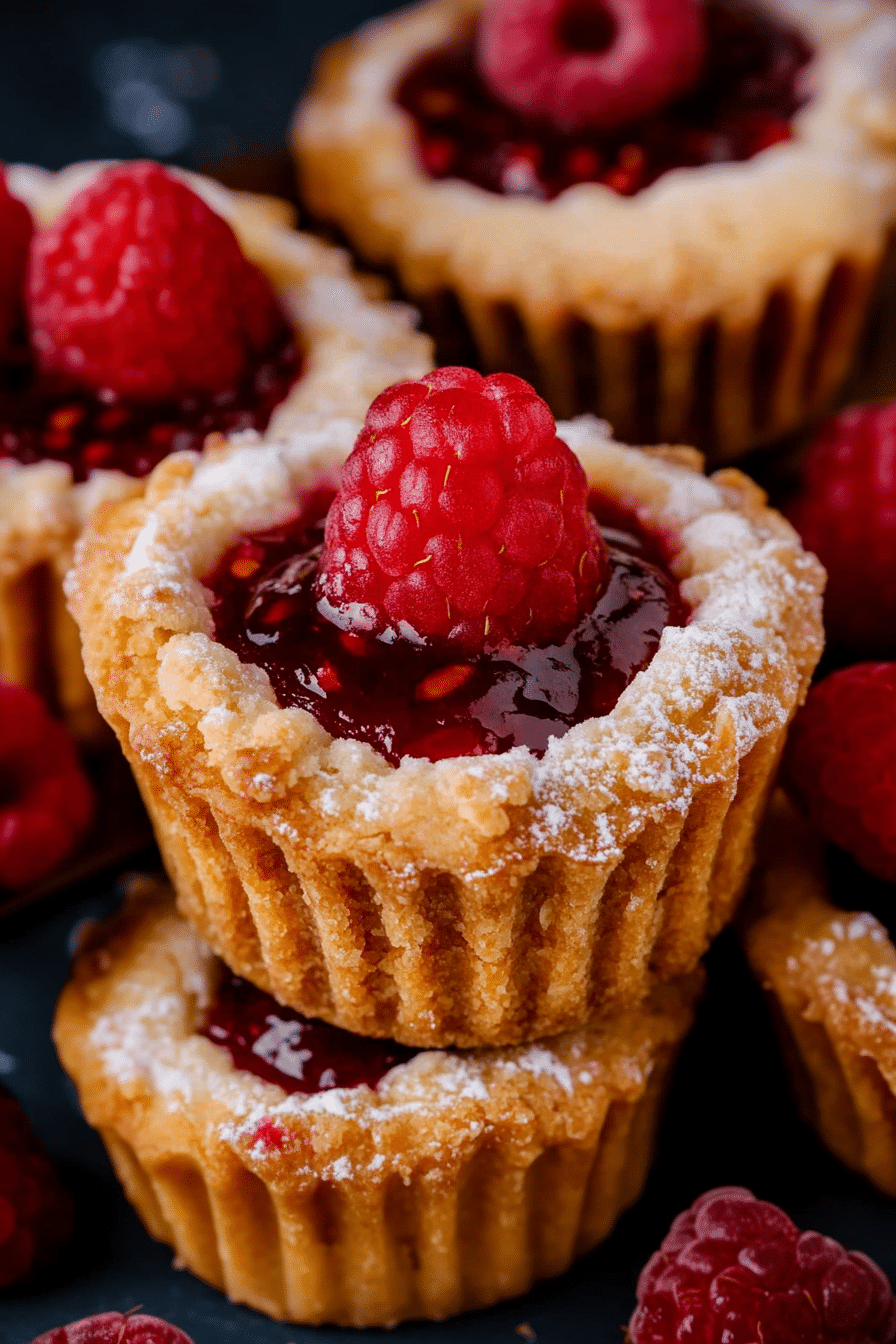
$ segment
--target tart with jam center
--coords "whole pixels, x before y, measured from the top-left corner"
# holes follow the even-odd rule
[[[887,71],[896,45],[896,16],[878,0],[843,8],[800,0],[441,0],[427,0],[364,29],[328,52],[294,123],[293,143],[310,210],[339,228],[366,261],[388,268],[421,309],[445,361],[464,360],[528,377],[561,417],[588,410],[606,416],[618,437],[634,442],[694,442],[716,460],[730,459],[802,425],[830,400],[849,365],[896,210],[896,174],[892,158],[896,105]]]
[[[152,1235],[174,1247],[183,1265],[236,1300],[283,1320],[360,1326],[389,1325],[411,1318],[441,1318],[522,1294],[537,1280],[557,1275],[608,1234],[622,1210],[638,1197],[647,1174],[661,1103],[678,1047],[691,1024],[701,973],[660,990],[647,1002],[548,1041],[500,1050],[419,1052],[305,1022],[256,989],[238,988],[198,935],[175,912],[170,891],[143,885],[117,920],[92,931],[58,1007],[54,1036],[63,1063],[79,1090],[86,1117],[100,1132],[127,1193]]]
[[[214,183],[148,163],[78,166],[53,175],[22,168],[4,170],[0,206],[5,269],[0,286],[0,673],[39,689],[83,737],[100,727],[60,588],[82,522],[102,502],[140,491],[147,472],[172,451],[201,448],[207,434],[253,430],[279,435],[331,415],[342,399],[346,413],[356,413],[396,374],[420,372],[429,365],[426,339],[415,335],[407,312],[373,303],[353,278],[342,255],[288,228],[290,210],[280,202],[228,192]]]
[[[182,908],[233,970],[298,1010],[350,1030],[416,1045],[484,1045],[534,1038],[581,1024],[597,1009],[641,999],[653,983],[690,971],[736,905],[751,861],[753,829],[790,719],[820,653],[820,569],[754,485],[732,471],[707,481],[692,450],[644,452],[613,443],[596,420],[557,425],[531,387],[508,375],[490,377],[448,368],[383,393],[337,451],[323,434],[250,450],[236,444],[159,465],[143,497],[106,512],[89,528],[69,590],[97,698],[139,777]]]

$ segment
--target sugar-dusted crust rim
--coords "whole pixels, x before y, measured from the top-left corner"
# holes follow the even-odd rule
[[[795,119],[795,139],[744,162],[674,170],[630,199],[599,184],[578,184],[550,202],[505,198],[458,180],[431,181],[418,165],[410,119],[391,99],[396,81],[414,60],[461,32],[481,10],[483,0],[426,0],[366,26],[328,51],[293,124],[293,143],[311,209],[338,223],[369,261],[397,266],[411,295],[440,289],[517,301],[523,314],[561,312],[571,306],[602,328],[626,330],[662,318],[681,328],[714,314],[733,324],[758,321],[769,288],[781,283],[810,294],[842,256],[866,260],[880,256],[896,209],[896,85],[891,72],[896,53],[896,17],[884,0],[819,3],[814,0],[759,0],[760,6],[803,31],[817,52],[811,74],[814,97]]]
[[[267,676],[212,640],[207,598],[200,582],[239,534],[287,518],[302,490],[340,467],[332,430],[276,445],[173,456],[151,475],[145,498],[101,513],[80,544],[68,591],[100,709],[119,736],[150,807],[183,907],[227,961],[299,1008],[369,1034],[395,1035],[416,1044],[493,1044],[545,1035],[586,1020],[599,1003],[638,1000],[656,970],[666,977],[690,970],[734,906],[749,867],[753,829],[786,729],[820,653],[822,570],[755,486],[736,471],[703,478],[690,450],[643,452],[611,442],[599,422],[587,419],[558,427],[584,463],[591,484],[635,510],[646,530],[665,537],[693,616],[688,627],[666,629],[657,654],[607,716],[582,723],[551,743],[542,761],[521,747],[501,755],[390,766],[365,743],[332,739],[306,711],[277,707]]]
[[[702,976],[668,987],[647,1004],[552,1041],[508,1050],[461,1055],[430,1051],[392,1070],[376,1088],[339,1089],[313,1096],[293,1095],[233,1067],[226,1051],[194,1033],[214,986],[211,951],[174,909],[170,891],[144,880],[118,919],[91,931],[58,1007],[54,1034],[62,1062],[77,1085],[87,1118],[102,1134],[129,1194],[156,1237],[172,1241],[188,1266],[241,1300],[286,1319],[382,1325],[412,1315],[442,1316],[524,1291],[535,1278],[557,1272],[602,1237],[643,1185],[665,1075],[691,1022]],[[362,1260],[353,1257],[355,1234],[367,1239]]]
[[[416,313],[404,305],[386,302],[383,284],[354,274],[345,253],[292,228],[293,211],[285,202],[248,193],[234,193],[207,178],[183,172],[186,182],[231,224],[245,252],[270,278],[300,332],[304,350],[303,374],[273,416],[265,436],[273,440],[328,423],[335,416],[362,416],[373,397],[393,382],[418,377],[433,366],[430,339],[415,330]],[[64,463],[47,461],[28,466],[0,457],[0,675],[35,685],[60,707],[79,736],[95,740],[99,724],[59,585],[71,562],[72,546],[85,522],[101,504],[141,493],[144,483],[118,471],[98,470],[84,483],[73,484],[70,469]],[[7,169],[10,189],[28,204],[38,226],[50,223],[65,211],[72,198],[109,164],[92,162],[75,164],[54,174],[20,164]]]
[[[885,927],[869,913],[844,911],[835,905],[829,892],[823,841],[796,812],[782,794],[776,794],[765,825],[753,896],[741,932],[751,967],[770,998],[801,1107],[829,1147],[849,1166],[858,1170],[891,1195],[896,1195],[896,949]]]

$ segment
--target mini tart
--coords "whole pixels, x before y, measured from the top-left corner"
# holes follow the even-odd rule
[[[387,1325],[412,1317],[439,1318],[523,1293],[538,1279],[558,1274],[608,1234],[619,1213],[637,1198],[645,1180],[662,1095],[677,1048],[690,1025],[701,976],[668,987],[642,1006],[539,1045],[470,1054],[425,1052],[389,1071],[378,1084],[295,1096],[233,1066],[228,1051],[195,1033],[213,992],[216,966],[208,947],[177,913],[164,889],[145,887],[115,922],[92,934],[58,1007],[54,1036],[62,1062],[78,1088],[87,1119],[100,1131],[125,1190],[152,1235],[173,1245],[182,1264],[238,1301],[291,1322]]]
[[[694,613],[687,627],[666,627],[653,661],[634,678],[610,714],[575,725],[538,759],[528,748],[438,761],[404,758],[396,769],[364,742],[332,738],[305,709],[278,707],[267,675],[212,639],[212,617],[201,581],[240,535],[294,517],[303,494],[340,468],[333,428],[280,445],[171,456],[150,477],[146,495],[99,514],[81,544],[67,589],[100,709],[119,737],[146,800],[181,908],[231,968],[298,1010],[357,1032],[425,1046],[506,1044],[581,1025],[600,1007],[638,1002],[654,982],[689,972],[735,909],[751,863],[753,835],[787,730],[820,653],[822,570],[752,482],[730,469],[707,481],[692,449],[643,452],[608,441],[599,422],[586,419],[557,427],[582,461],[592,489],[632,510],[644,531],[667,540],[673,573]]]
[[[830,898],[822,839],[802,820],[783,795],[776,795],[763,839],[763,861],[756,876],[757,900],[743,931],[745,948],[752,968],[769,997],[801,1110],[828,1146],[841,1160],[896,1197],[896,949],[885,927],[869,913],[843,911]]]
[[[329,51],[294,122],[293,145],[305,198],[316,217],[336,225],[367,262],[393,271],[433,332],[470,347],[484,369],[517,372],[533,383],[559,417],[592,410],[609,419],[618,437],[635,442],[695,442],[717,462],[797,428],[827,405],[849,366],[896,211],[896,91],[891,72],[896,54],[896,18],[883,0],[821,5],[815,0],[753,0],[759,8],[803,35],[817,55],[809,70],[813,95],[793,121],[794,139],[741,162],[675,169],[629,199],[597,183],[574,185],[550,202],[497,195],[464,180],[431,178],[419,164],[413,119],[394,102],[393,89],[419,59],[457,39],[476,22],[484,0],[429,0],[364,28]],[[447,362],[472,362],[453,349]]]
[[[293,229],[292,210],[284,201],[230,191],[208,179],[182,173],[191,187],[231,224],[247,256],[267,274],[297,327],[304,357],[301,374],[271,418],[266,435],[282,439],[297,431],[325,423],[336,415],[361,416],[372,398],[394,381],[417,377],[431,367],[431,343],[414,329],[415,315],[406,307],[382,302],[382,285],[354,277],[345,254]],[[118,470],[95,470],[85,482],[74,484],[69,466],[54,460],[24,466],[13,459],[0,458],[0,677],[34,687],[59,709],[79,738],[91,740],[103,729],[82,666],[77,632],[66,609],[61,582],[71,562],[73,545],[85,522],[101,503],[140,494],[145,483]],[[23,165],[9,169],[9,189],[27,203],[37,226],[46,225],[62,215],[75,195],[109,165],[84,162],[52,175]]]

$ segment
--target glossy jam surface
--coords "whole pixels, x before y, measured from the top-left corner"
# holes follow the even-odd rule
[[[201,448],[205,435],[217,431],[228,434],[247,429],[263,430],[301,371],[301,357],[292,333],[286,326],[268,356],[238,386],[209,399],[184,399],[178,402],[142,404],[103,399],[102,395],[47,386],[36,376],[27,353],[0,370],[0,458],[14,458],[25,466],[48,458],[69,463],[76,481],[82,481],[96,468],[114,468],[136,477],[146,476],[170,451]]]
[[[813,55],[801,37],[757,12],[730,0],[712,0],[706,5],[707,55],[703,72],[694,88],[650,117],[609,132],[571,136],[529,121],[495,98],[477,74],[473,36],[424,58],[405,75],[395,93],[396,101],[415,118],[421,163],[433,178],[462,178],[498,194],[550,199],[577,182],[600,182],[623,195],[633,195],[673,168],[744,160],[792,135],[791,118],[806,100],[800,89],[800,74]]]
[[[391,1041],[362,1037],[305,1016],[278,1004],[274,998],[225,969],[213,1003],[199,1033],[228,1050],[235,1066],[283,1088],[287,1093],[315,1093],[339,1087],[375,1086],[391,1068],[412,1058],[418,1051]]]
[[[343,632],[318,614],[313,588],[330,494],[321,491],[309,497],[301,516],[283,528],[247,537],[229,552],[207,582],[213,593],[212,607],[216,639],[268,673],[280,706],[306,708],[333,736],[366,741],[394,765],[405,755],[437,760],[448,757],[499,753],[521,744],[542,756],[551,737],[560,737],[575,723],[608,713],[636,674],[651,662],[665,625],[685,625],[689,611],[651,539],[618,526],[627,520],[609,516],[598,499],[591,506],[604,527],[611,563],[611,580],[594,610],[581,620],[562,644],[531,648],[505,647],[464,661],[436,646],[419,647],[405,640],[389,644]]]

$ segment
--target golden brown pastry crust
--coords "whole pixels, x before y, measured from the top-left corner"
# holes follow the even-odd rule
[[[775,797],[762,840],[763,857],[756,876],[756,902],[742,931],[749,962],[770,998],[801,1107],[826,1143],[844,1162],[896,1197],[896,949],[886,929],[869,913],[842,911],[829,897],[823,843],[780,793]]]
[[[499,196],[460,180],[431,180],[418,163],[412,121],[392,100],[394,85],[417,58],[449,41],[475,21],[484,0],[427,0],[366,27],[328,51],[294,123],[293,143],[306,200],[317,217],[334,222],[368,262],[393,269],[432,331],[463,329],[486,369],[512,370],[535,382],[560,417],[593,410],[610,420],[618,437],[635,442],[698,442],[714,460],[729,460],[752,446],[790,431],[823,409],[846,373],[896,211],[896,83],[896,17],[884,0],[821,4],[816,0],[754,0],[804,33],[818,54],[811,71],[814,97],[795,119],[795,138],[744,162],[676,170],[629,199],[599,184],[577,184],[549,203]]]
[[[646,530],[666,537],[692,618],[687,627],[666,629],[656,656],[606,717],[586,721],[552,742],[542,761],[521,747],[500,755],[431,762],[406,758],[394,769],[364,743],[332,739],[307,711],[278,708],[266,674],[215,642],[202,579],[241,533],[280,522],[295,512],[300,493],[341,465],[332,432],[250,450],[234,445],[204,456],[174,455],[151,475],[145,497],[101,512],[81,543],[67,592],[82,633],[85,662],[101,710],[119,737],[147,803],[183,911],[231,966],[294,1007],[359,1032],[426,1045],[482,1045],[537,1038],[583,1023],[601,1006],[639,1001],[655,981],[689,972],[735,908],[751,862],[752,838],[791,715],[802,698],[821,648],[821,569],[754,484],[732,470],[708,480],[695,470],[692,450],[642,452],[608,441],[599,422],[586,419],[558,427],[582,460],[592,486],[634,508]],[[354,433],[344,425],[346,453]]]
[[[335,416],[362,416],[373,397],[394,381],[420,376],[431,367],[431,343],[414,329],[416,315],[404,306],[382,302],[382,285],[354,276],[344,253],[292,228],[291,207],[276,199],[231,192],[209,179],[183,173],[189,185],[232,225],[247,256],[263,270],[277,289],[288,315],[296,323],[305,354],[302,375],[272,418],[266,437],[278,439],[328,422]],[[94,738],[101,726],[81,662],[77,634],[66,609],[60,583],[70,564],[73,544],[85,521],[102,502],[139,494],[144,483],[117,471],[98,470],[83,484],[73,484],[69,467],[55,461],[28,466],[0,458],[0,676],[34,686],[56,703],[80,738]],[[10,189],[27,203],[39,227],[59,218],[75,195],[109,165],[83,162],[53,174],[18,165],[8,169]]]
[[[537,1279],[557,1274],[607,1234],[620,1212],[639,1195],[646,1175],[661,1098],[677,1047],[690,1025],[701,975],[663,990],[649,1004],[546,1043],[464,1056],[430,1051],[392,1070],[377,1086],[292,1096],[233,1066],[226,1050],[193,1033],[212,992],[214,966],[210,951],[174,910],[169,893],[148,887],[138,894],[115,923],[92,933],[59,1004],[54,1036],[64,1065],[78,1087],[88,1121],[100,1130],[128,1195],[153,1235],[172,1244],[183,1264],[234,1298],[285,1320],[363,1325],[390,1324],[413,1316],[439,1318],[524,1292]]]

